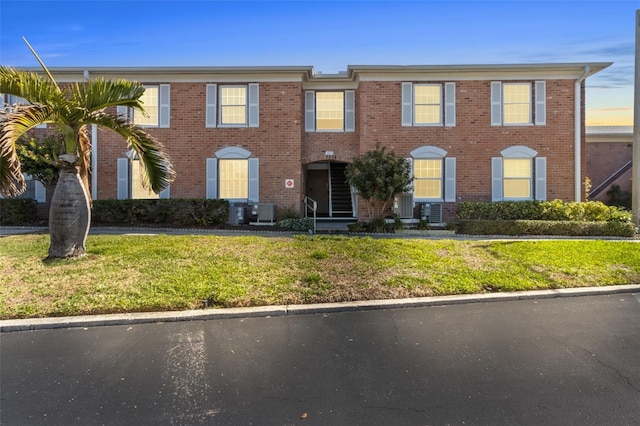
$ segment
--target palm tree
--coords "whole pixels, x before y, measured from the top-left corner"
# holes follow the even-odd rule
[[[93,79],[83,83],[76,83],[59,86],[41,61],[47,76],[0,66],[0,92],[18,96],[29,102],[0,112],[0,193],[4,196],[15,196],[25,191],[25,183],[16,149],[16,141],[30,130],[45,122],[62,133],[59,160],[60,175],[52,197],[49,218],[50,245],[48,254],[49,258],[65,258],[85,255],[85,243],[90,224],[90,202],[88,179],[91,150],[88,127],[94,125],[110,129],[122,136],[132,150],[138,155],[143,171],[143,184],[157,193],[168,187],[174,176],[174,170],[162,144],[151,135],[121,116],[107,111],[109,107],[126,106],[146,114],[140,98],[145,90],[140,83],[122,80]]]

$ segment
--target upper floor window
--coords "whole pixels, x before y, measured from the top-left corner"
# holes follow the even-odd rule
[[[492,158],[492,201],[540,200],[546,200],[546,158],[537,156],[537,151],[524,146],[513,146],[501,151],[501,157]]]
[[[145,109],[146,115],[139,111],[133,111],[133,118],[132,120],[134,124],[142,126],[157,127],[159,124],[159,86],[146,86],[144,93],[140,99]]]
[[[30,102],[20,97],[15,95],[5,94],[0,94],[0,104],[1,102],[0,108],[8,112],[9,112],[18,105],[21,104],[27,105],[31,103]],[[46,123],[36,126],[36,128],[46,128]]]
[[[546,124],[546,81],[505,83],[497,81],[491,82],[491,124],[495,126],[504,125],[542,125]]]
[[[456,121],[455,100],[455,83],[451,82],[442,84],[440,83],[416,83],[404,82],[402,85],[402,126],[455,126]]]
[[[117,107],[118,114],[127,118],[133,123],[139,126],[146,127],[170,128],[170,84],[161,84],[159,85],[145,85],[145,91],[140,99],[145,110],[146,114],[128,107],[120,106]]]
[[[305,131],[310,132],[318,131],[351,132],[355,131],[355,91],[351,90],[343,91],[305,91]]]
[[[220,125],[247,125],[247,90],[246,86],[220,86]]]
[[[206,84],[206,116],[205,123],[206,127],[259,127],[259,85],[255,83],[250,84],[238,85],[237,84],[231,85]]]

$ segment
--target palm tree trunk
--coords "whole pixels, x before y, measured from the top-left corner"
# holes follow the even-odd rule
[[[68,163],[63,163],[57,184],[54,191],[49,214],[49,224],[50,244],[48,258],[64,258],[85,256],[85,244],[90,224],[90,210],[89,197],[78,171],[78,167]]]

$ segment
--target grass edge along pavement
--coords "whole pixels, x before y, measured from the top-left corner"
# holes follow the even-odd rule
[[[632,284],[640,282],[640,255],[631,241],[569,240],[545,241],[528,241],[385,239],[316,236],[278,237],[178,236],[156,235],[89,236],[87,258],[70,261],[41,262],[46,253],[46,235],[25,235],[0,239],[0,310],[2,319],[106,314],[110,313],[201,310],[206,305],[213,307],[286,306],[309,306],[319,303],[350,302],[369,303],[373,300],[389,300],[461,294],[489,295],[543,289]]]
[[[640,295],[634,294],[640,292],[640,284],[600,287],[574,288],[567,289],[526,291],[505,293],[489,293],[473,295],[457,295],[416,298],[316,304],[306,305],[282,305],[257,307],[158,312],[150,312],[96,315],[0,320],[0,333],[65,328],[124,325],[186,321],[233,319],[231,318],[269,317],[316,314],[326,314],[340,312],[382,309],[429,307],[474,303],[487,303],[514,300],[525,300],[603,295],[633,294],[640,302]]]

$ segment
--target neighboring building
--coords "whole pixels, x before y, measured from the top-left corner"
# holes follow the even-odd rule
[[[442,222],[453,218],[458,202],[480,200],[583,199],[585,170],[584,103],[584,80],[611,63],[430,66],[349,66],[346,72],[328,75],[315,73],[311,67],[54,68],[50,70],[59,83],[81,81],[94,77],[121,78],[142,82],[147,88],[144,100],[149,117],[118,109],[137,123],[146,127],[165,145],[176,169],[176,180],[160,197],[183,198],[223,198],[238,203],[274,203],[279,211],[294,210],[303,213],[305,196],[317,201],[319,216],[365,219],[365,209],[358,209],[358,198],[345,182],[344,168],[354,157],[381,146],[411,160],[415,179],[413,192],[399,197],[397,211],[403,218],[418,217],[427,202],[430,222]],[[92,198],[97,199],[122,198],[145,198],[155,196],[141,190],[136,171],[139,167],[118,135],[105,130],[93,131]]]
[[[632,168],[633,126],[586,126],[586,155],[587,161],[586,174],[591,180],[591,190],[589,194],[589,199],[606,202],[611,198],[606,194],[614,185],[618,185],[621,191],[632,192]]]

